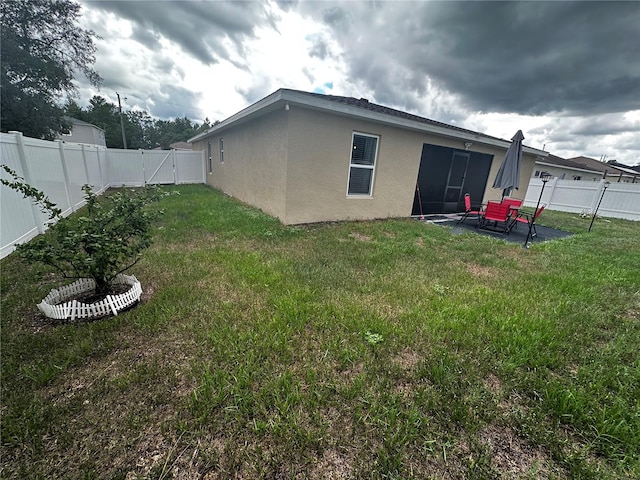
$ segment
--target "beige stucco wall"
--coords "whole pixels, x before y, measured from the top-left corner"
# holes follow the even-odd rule
[[[287,176],[286,223],[303,223],[336,220],[386,218],[410,215],[418,169],[422,146],[416,135],[408,131],[360,120],[292,106],[290,111],[289,154]],[[372,197],[347,197],[347,188],[353,131],[380,136],[374,176],[373,193]]]
[[[335,220],[404,217],[411,215],[423,144],[428,143],[464,150],[464,140],[442,137],[342,116],[292,106],[289,112],[290,120],[287,177],[286,222],[293,224]],[[372,197],[347,197],[347,187],[353,131],[380,136]],[[501,199],[501,191],[492,189],[491,185],[507,149],[475,143],[470,147],[472,151],[493,155],[493,161],[483,202]],[[534,164],[534,156],[526,154],[522,157],[520,189],[514,192],[513,196],[524,199],[528,183]]]
[[[233,126],[199,142],[194,142],[194,149],[207,151],[207,140],[212,142],[212,173],[206,175],[209,184],[278,218],[286,224],[295,224],[339,220],[408,217],[411,213],[423,144],[428,143],[464,150],[464,140],[431,135],[420,132],[302,107],[291,104],[288,110],[282,108],[238,126]],[[372,197],[351,197],[346,195],[353,131],[379,136],[373,191]],[[501,191],[492,189],[491,185],[506,151],[502,148],[474,143],[470,150],[494,156],[483,201],[500,199]],[[514,197],[523,198],[534,166],[534,156],[525,154],[521,168],[521,189],[512,193]],[[224,137],[224,165],[219,163],[219,137]]]
[[[257,207],[267,213],[285,221],[285,202],[288,124],[288,116],[283,109],[268,114],[240,125],[218,132],[198,142],[194,142],[193,149],[205,151],[206,173],[207,183],[240,200]],[[211,141],[212,165],[212,172],[209,173],[207,153],[207,141]],[[219,141],[223,137],[224,151],[224,164],[220,163]]]

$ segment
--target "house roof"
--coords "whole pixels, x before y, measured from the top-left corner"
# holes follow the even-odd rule
[[[99,130],[104,131],[103,129],[95,125],[75,118],[67,116],[63,116],[65,117],[63,118],[74,125],[89,126],[95,128]]]
[[[544,165],[549,166],[556,166],[578,171],[591,173],[602,174],[600,170],[591,169],[582,164],[556,156],[556,155],[549,154],[548,157],[540,160],[536,160],[536,164]]]
[[[409,129],[455,138],[464,141],[488,144],[508,148],[512,141],[494,137],[474,131],[447,124],[370,102],[367,99],[320,94],[288,89],[280,89],[275,92],[235,114],[202,133],[191,138],[189,142],[197,141],[234,124],[246,121],[257,116],[273,111],[284,105],[300,105],[309,108],[368,120]],[[549,154],[541,150],[525,146],[522,151],[544,157]]]
[[[192,150],[192,144],[188,142],[175,142],[170,144],[170,149],[185,150]]]
[[[637,176],[639,172],[636,171],[629,168],[620,167],[612,164],[604,163],[594,159],[583,156],[568,159],[574,162],[578,163],[594,170],[604,173],[606,172],[610,173],[614,173],[630,176]]]

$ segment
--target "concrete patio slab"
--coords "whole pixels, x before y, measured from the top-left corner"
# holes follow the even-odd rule
[[[426,215],[423,220],[419,218],[419,220],[444,226],[450,227],[453,234],[459,234],[471,232],[481,235],[502,239],[510,243],[521,243],[523,246],[528,233],[528,226],[520,223],[516,228],[512,229],[509,235],[505,235],[498,232],[491,231],[477,228],[478,224],[476,218],[467,219],[462,223],[458,224],[459,215]],[[568,237],[572,235],[571,233],[536,224],[537,235],[529,239],[529,244],[541,243],[546,241]]]

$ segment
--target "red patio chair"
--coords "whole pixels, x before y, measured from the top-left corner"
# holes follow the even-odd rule
[[[464,194],[465,211],[462,215],[462,217],[458,220],[457,224],[461,223],[467,218],[471,215],[475,215],[478,220],[482,213],[482,204],[478,210],[474,210],[472,206],[471,199],[469,193]]]
[[[491,202],[490,200],[487,204],[479,220],[479,224],[478,228],[483,229],[496,230],[504,234],[508,234],[513,226],[514,222],[510,216],[510,208],[509,204],[500,202]]]
[[[512,215],[515,219],[516,215],[517,211],[522,205],[523,201],[519,199],[511,198],[506,197],[502,199],[502,203],[507,203],[510,207],[510,208],[514,214]]]
[[[524,213],[520,214],[515,220],[515,225],[516,229],[518,223],[524,223],[528,225],[531,224],[532,228],[532,237],[536,236],[537,234],[535,223],[537,219],[544,210],[546,205],[542,204],[534,214],[530,214]]]

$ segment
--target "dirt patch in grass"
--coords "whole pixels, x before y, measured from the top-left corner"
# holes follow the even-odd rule
[[[502,389],[502,382],[495,374],[491,373],[484,379],[484,385],[488,390],[497,395],[501,393]]]
[[[346,369],[338,370],[337,374],[343,379],[345,383],[352,383],[358,375],[359,376],[364,370],[364,366],[362,362],[356,363],[349,365]]]
[[[640,320],[640,310],[636,309],[630,309],[626,312],[625,316],[627,319],[634,320]]]
[[[140,297],[140,302],[138,303],[142,304],[147,303],[153,296],[157,288],[157,284],[154,282],[149,281],[146,283],[147,284],[142,286],[142,293]]]
[[[349,237],[353,238],[360,241],[367,242],[371,241],[372,239],[372,237],[370,236],[364,235],[357,232],[353,232],[349,234]]]
[[[443,480],[455,480],[469,478],[484,478],[479,476],[469,476],[469,462],[473,455],[466,439],[462,438],[455,442],[439,437],[433,437],[427,444],[417,445],[413,448],[407,450],[406,459],[404,466],[405,471],[412,474],[410,478],[425,478]]]
[[[392,362],[400,367],[404,370],[413,371],[419,364],[424,358],[417,352],[413,350],[408,349],[404,349],[392,358]]]
[[[479,438],[489,451],[491,465],[496,471],[501,472],[503,478],[524,478],[528,476],[535,478],[549,478],[554,468],[548,453],[542,448],[529,445],[510,428],[491,425],[479,432]]]
[[[334,448],[325,450],[317,461],[312,467],[309,472],[309,478],[314,479],[340,480],[352,478],[354,467],[354,453],[345,448]]]
[[[493,278],[497,276],[497,273],[495,269],[474,263],[465,263],[464,266],[469,273],[476,278]]]
[[[527,413],[528,408],[524,399],[518,394],[512,391],[508,396],[506,396],[500,400],[497,406],[499,411],[507,415],[523,416]]]

